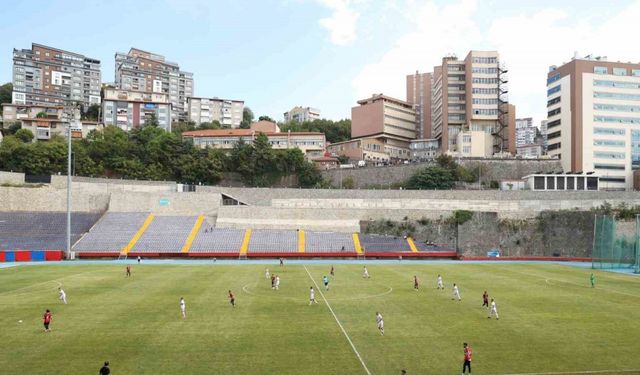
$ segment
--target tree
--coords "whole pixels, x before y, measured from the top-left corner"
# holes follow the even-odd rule
[[[155,114],[154,113],[148,114],[150,115],[145,116],[144,123],[143,127],[149,127],[147,126],[156,127],[156,129],[159,125],[159,123]]]
[[[82,115],[84,120],[95,121],[99,121],[99,117],[101,109],[99,104],[93,104],[88,107],[88,108]]]
[[[34,135],[29,129],[20,129],[16,131],[15,136],[18,139],[25,143],[29,143],[33,141]]]
[[[2,114],[2,108],[1,104],[4,103],[11,103],[12,101],[12,95],[13,87],[12,83],[7,83],[0,86],[0,114]]]
[[[211,122],[207,122],[201,123],[198,127],[198,129],[206,130],[207,129],[220,129],[221,127],[221,125],[219,121],[215,120]]]
[[[259,116],[259,121],[265,121],[276,122],[273,119],[266,115],[261,115],[263,116]]]
[[[452,189],[455,182],[454,176],[451,170],[438,166],[428,167],[419,170],[407,181],[406,186],[407,189],[420,189],[441,190]]]
[[[36,118],[46,118],[47,116],[46,112],[42,111],[36,114]]]
[[[249,129],[251,124],[252,123],[254,119],[254,115],[252,111],[249,107],[244,107],[243,112],[243,120],[241,121],[240,128],[247,129]]]
[[[286,132],[290,130],[292,132],[308,131],[309,132],[321,132],[325,134],[327,142],[334,143],[349,140],[351,135],[351,120],[346,119],[337,121],[322,119],[300,123],[293,121],[280,126],[282,132]]]

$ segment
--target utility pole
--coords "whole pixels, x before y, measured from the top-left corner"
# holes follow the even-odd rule
[[[65,104],[63,112],[64,119],[67,124],[67,198],[67,215],[66,258],[70,260],[71,254],[71,204],[72,196],[71,189],[72,181],[71,176],[72,154],[72,144],[71,140],[72,136],[72,123],[76,121],[76,113],[77,107],[74,102],[69,102]]]

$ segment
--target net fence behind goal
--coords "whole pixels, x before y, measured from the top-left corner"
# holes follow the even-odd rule
[[[595,269],[633,269],[634,272],[640,273],[640,255],[638,249],[640,245],[640,216],[636,217],[635,221],[631,222],[627,221],[617,221],[614,217],[606,215],[595,215],[593,248],[592,257],[592,267]]]

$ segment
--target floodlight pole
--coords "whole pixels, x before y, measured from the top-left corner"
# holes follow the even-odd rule
[[[75,103],[66,103],[64,110],[64,115],[67,122],[67,194],[67,207],[66,254],[67,259],[71,259],[71,216],[72,194],[71,190],[72,186],[71,172],[72,154],[72,141],[71,143],[72,133],[71,129],[72,125],[72,121],[75,120]]]

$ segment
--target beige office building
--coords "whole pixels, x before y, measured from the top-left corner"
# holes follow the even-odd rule
[[[213,121],[218,121],[223,127],[232,128],[239,128],[243,118],[244,101],[215,98],[211,98],[187,97],[188,117],[189,121],[194,121],[198,126],[202,123],[209,123]]]
[[[551,66],[547,78],[547,128],[548,156],[560,158],[565,171],[574,171],[593,172],[600,177],[600,188],[607,190],[629,190],[633,188],[633,173],[640,168],[640,64],[634,63],[609,62],[605,58],[588,56],[582,59],[576,56],[571,61],[560,66]]]
[[[508,152],[515,154],[515,140],[510,139],[515,133],[510,127],[515,128],[515,124],[509,124],[509,107],[506,103],[506,72],[500,67],[499,54],[495,51],[470,51],[463,61],[453,56],[443,58],[442,65],[434,67],[432,82],[431,115],[432,136],[440,141],[441,151],[466,156],[481,156],[488,157],[496,154]],[[471,141],[465,142],[471,137]]]
[[[410,141],[416,138],[416,129],[415,112],[411,104],[382,94],[378,94],[366,99],[358,101],[359,106],[352,108],[352,123],[351,134],[352,138],[372,138],[380,140],[384,147],[384,152],[388,154],[392,161],[407,160],[411,159]]]
[[[384,150],[385,146],[381,139],[371,138],[360,138],[347,141],[333,143],[327,146],[327,151],[334,156],[347,156],[350,162],[364,161],[367,163],[376,164],[380,163],[387,164],[390,160],[390,156]]]
[[[294,121],[300,123],[305,122],[309,122],[315,120],[320,119],[320,110],[315,108],[309,107],[305,107],[297,106],[284,113],[284,122],[290,122]]]

